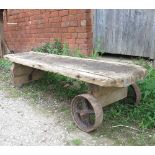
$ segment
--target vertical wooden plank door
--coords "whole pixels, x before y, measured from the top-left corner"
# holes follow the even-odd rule
[[[93,14],[94,19],[93,28],[94,43],[94,47],[100,46],[106,53],[119,54],[135,56],[150,57],[148,58],[154,59],[155,57],[155,10],[110,10],[96,9],[98,10],[94,10],[94,16]]]

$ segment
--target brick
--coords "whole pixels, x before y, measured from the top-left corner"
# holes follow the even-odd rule
[[[43,13],[39,16],[42,16],[44,18],[49,18],[51,14],[51,12],[49,11],[47,11]]]
[[[79,44],[79,48],[85,49],[89,49],[88,48],[87,44]]]
[[[75,26],[78,26],[78,22],[76,21],[65,21],[61,23],[61,27],[66,27],[73,26],[71,27]]]
[[[69,14],[77,14],[77,10],[75,9],[70,9],[69,12]]]
[[[67,21],[61,23],[61,27],[68,27],[69,26],[69,22]]]
[[[46,16],[44,18],[43,16],[44,23],[47,23],[49,22],[49,18],[50,17]],[[46,24],[44,24],[44,25],[45,25]]]
[[[67,10],[62,10],[60,11],[59,12],[59,16],[65,16],[69,14],[69,11]]]
[[[71,33],[63,33],[62,36],[62,38],[67,38],[68,39],[72,38]]]
[[[68,29],[68,32],[75,32],[75,27],[68,27],[67,31]]]
[[[76,21],[69,21],[69,26],[78,26],[78,22]]]
[[[69,15],[68,18],[69,21],[79,20],[77,18],[77,15]]]
[[[42,42],[49,42],[49,39],[47,38],[37,38],[34,40],[41,43]]]
[[[50,38],[51,34],[49,33],[45,33],[41,35],[43,36],[41,37],[46,38]]]
[[[30,28],[32,29],[37,28],[39,28],[44,29],[44,24],[42,23],[40,24],[28,26],[25,26]]]
[[[92,32],[92,27],[91,26],[87,26],[86,29],[87,34],[88,33]]]
[[[64,27],[62,27],[58,29],[60,30],[58,31],[63,32],[68,32],[68,28]]]
[[[54,32],[59,32],[60,30],[60,29],[56,27],[54,28],[48,28],[47,33]]]
[[[49,23],[49,27],[56,27],[57,28],[61,26],[61,23]]]
[[[53,18],[49,18],[49,23],[56,23],[61,22],[61,18],[59,17],[51,17]]]
[[[79,23],[81,23],[81,26],[86,26],[87,21],[85,20],[83,20]]]
[[[92,22],[90,18],[89,20],[87,20],[86,26],[92,26]]]
[[[78,44],[82,44],[87,43],[87,39],[76,39],[76,43]]]
[[[67,39],[67,43],[70,44],[75,44],[75,39]]]
[[[61,18],[63,22],[64,21],[68,21],[69,20],[69,16],[65,16]]]
[[[73,49],[77,49],[78,47],[78,45],[76,44],[69,44],[69,48]]]
[[[30,17],[30,20],[38,20],[42,19],[42,16],[34,15]]]
[[[76,16],[78,21],[79,19],[81,21],[82,20],[86,20],[88,23],[89,19],[91,22],[91,14],[89,13],[86,13],[82,14],[77,14]]]
[[[52,34],[53,38],[61,38],[61,34],[59,33],[54,33]]]
[[[41,29],[36,29],[37,33],[42,33],[46,32],[44,33],[48,32],[48,29],[43,29],[45,30]]]
[[[32,23],[33,24],[37,25],[38,24],[44,23],[44,20],[42,19],[38,20],[33,20]]]
[[[54,11],[52,12],[51,12],[50,16],[53,17],[59,16],[59,12],[58,11]]]
[[[93,36],[93,32],[87,32],[87,37],[90,39],[88,40],[92,40]]]
[[[77,38],[78,34],[76,33],[71,33],[71,38]]]
[[[87,33],[78,33],[78,38],[87,38]]]
[[[33,15],[40,15],[41,11],[39,9],[35,9],[31,12],[33,12]],[[26,11],[26,10],[25,9],[25,11]]]
[[[88,9],[79,9],[78,8],[77,13],[80,14],[86,13],[86,10]]]
[[[86,32],[86,28],[84,27],[76,27],[75,30],[77,32]]]

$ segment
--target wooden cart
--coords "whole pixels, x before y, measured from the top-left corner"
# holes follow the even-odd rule
[[[135,83],[137,80],[142,79],[146,76],[146,70],[142,67],[135,65],[117,62],[113,62],[98,60],[79,58],[67,56],[53,55],[54,54],[37,53],[32,51],[23,53],[13,54],[6,55],[5,58],[13,62],[12,70],[12,74],[13,80],[14,85],[19,86],[32,81],[40,79],[43,75],[44,71],[58,73],[62,75],[80,80],[89,83],[89,90],[88,94],[81,94],[77,96],[72,100],[71,107],[72,115],[75,122],[78,127],[82,130],[86,132],[90,132],[96,129],[102,122],[103,116],[103,112],[102,108],[110,104],[120,100],[128,97],[128,86],[132,86],[131,87],[133,91],[132,96],[133,101],[137,104],[140,102],[140,91],[138,87]]]

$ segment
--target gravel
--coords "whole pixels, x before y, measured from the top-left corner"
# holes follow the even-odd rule
[[[4,86],[5,88],[5,82],[0,80],[0,145],[17,145],[15,146],[24,145],[32,145],[30,146],[39,145],[77,145],[72,142],[77,139],[81,141],[81,145],[113,145],[113,141],[103,136],[96,137],[92,134],[85,133],[80,130],[74,125],[71,126],[71,131],[69,128],[73,123],[70,112],[66,114],[60,111],[60,105],[64,104],[57,101],[52,98],[46,100],[39,99],[39,102],[34,106],[29,99],[25,99],[23,96],[18,97],[14,97],[10,96],[9,92],[5,91]],[[15,88],[11,88],[11,92]]]

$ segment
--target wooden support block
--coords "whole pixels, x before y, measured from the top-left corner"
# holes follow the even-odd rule
[[[89,86],[89,90],[90,92],[89,93],[93,95],[98,101],[100,103],[101,103],[103,107],[110,104],[120,100],[126,97],[127,97],[127,87],[122,88],[116,87],[103,87],[91,84]]]
[[[26,75],[30,74],[33,70],[33,68],[29,67],[14,63],[11,68],[11,71],[15,77],[18,76]]]
[[[20,86],[27,83],[34,81],[34,80],[38,80],[42,77],[44,72],[40,70],[29,67],[14,63],[11,69],[12,73],[13,84],[16,86]]]

